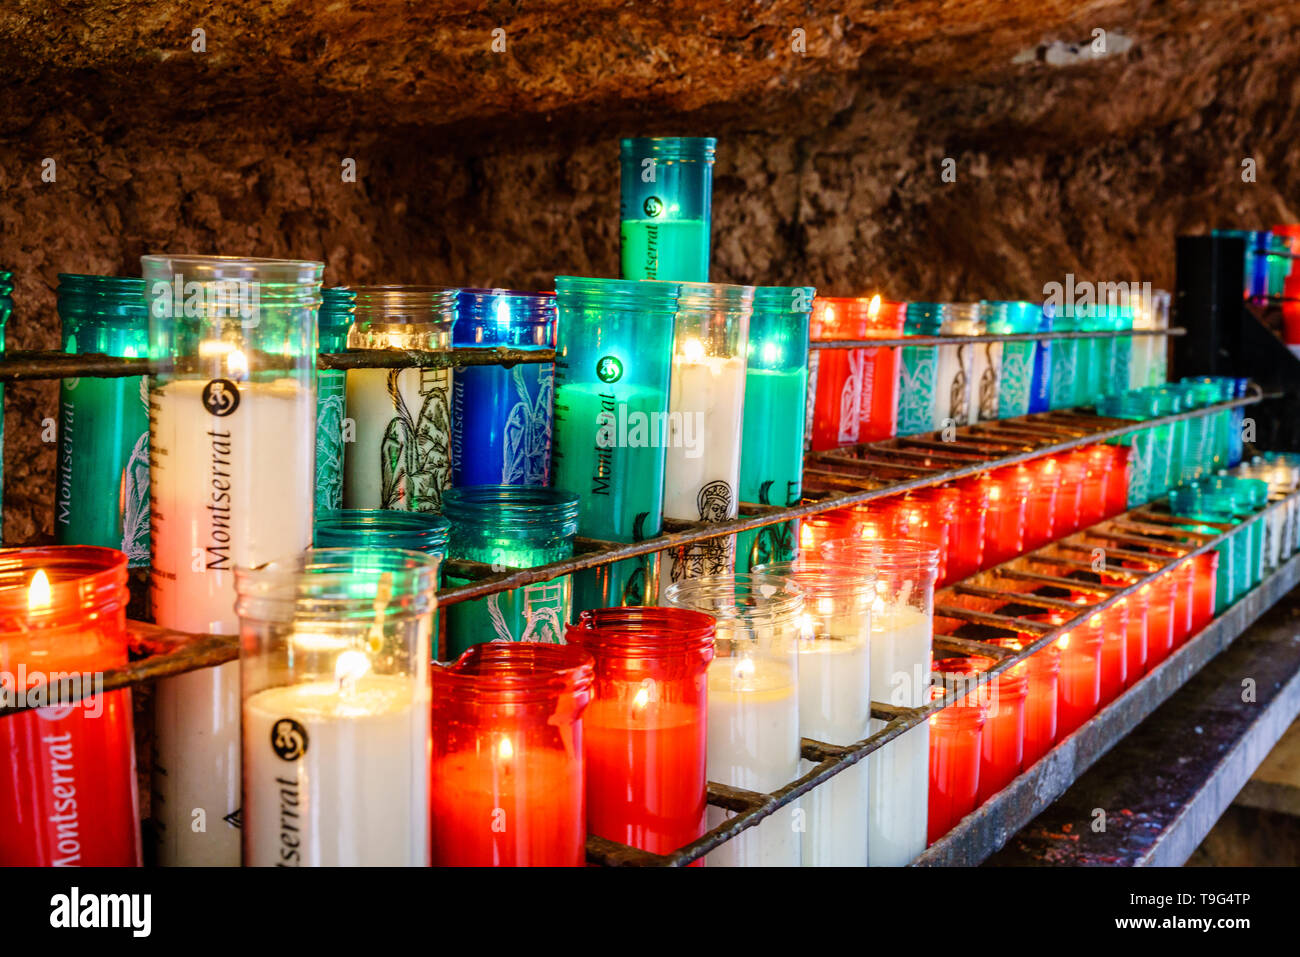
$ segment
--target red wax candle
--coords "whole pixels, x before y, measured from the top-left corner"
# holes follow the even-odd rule
[[[1173,621],[1173,648],[1181,647],[1194,631],[1196,606],[1196,585],[1197,567],[1194,559],[1184,562],[1172,571],[1175,578],[1175,601]]]
[[[859,409],[859,442],[873,442],[890,438],[896,435],[899,373],[899,350],[896,346],[864,350],[861,399]],[[880,296],[873,296],[867,303],[867,338],[898,338],[903,334],[906,312],[906,303],[881,300]]]
[[[968,696],[930,716],[930,778],[927,833],[930,844],[945,834],[963,817],[974,809],[979,785],[982,733],[986,718],[986,708]],[[932,689],[936,697],[942,697],[942,688]]]
[[[816,552],[822,542],[841,538],[857,536],[859,523],[856,514],[849,508],[841,508],[805,517],[799,520],[799,545],[802,552]]]
[[[1028,691],[1028,663],[1018,663],[980,689],[980,700],[987,705],[987,715],[981,737],[981,754],[977,803],[1000,791],[1020,773],[1023,764],[1026,718],[1026,702]],[[994,666],[995,662],[992,658],[974,656],[965,658],[942,659],[934,662],[934,670],[944,674],[961,675],[970,678]]]
[[[567,629],[567,641],[587,649],[595,659],[594,697],[584,717],[588,828],[593,834],[656,853],[668,853],[699,838],[704,832],[706,803],[707,667],[713,656],[714,618],[704,613],[674,608],[627,607],[583,611],[578,624]]]
[[[1077,625],[1059,639],[1057,644],[1061,651],[1061,659],[1058,704],[1058,738],[1065,738],[1092,717],[1098,709],[1101,692],[1101,657],[1104,635],[1100,616],[1094,614]]]
[[[1061,453],[1053,457],[1057,463],[1060,471],[1060,485],[1058,489],[1054,527],[1054,537],[1059,538],[1095,522],[1084,520],[1093,516],[1095,504],[1089,495],[1097,489],[1087,488],[1088,464],[1085,451]]]
[[[1030,517],[1027,511],[1029,500],[1027,491],[1032,485],[1032,475],[1022,467],[997,470],[989,474],[984,483],[987,490],[987,507],[981,568],[988,568],[1016,557],[1031,547]],[[1050,528],[1050,508],[1053,501],[1049,500],[1046,521]]]
[[[1099,694],[1099,705],[1103,707],[1118,697],[1128,684],[1128,606],[1122,602],[1118,602],[1094,616],[1099,619],[1103,637]]]
[[[956,505],[960,494],[953,489],[931,488],[908,493],[903,499],[897,513],[895,528],[900,538],[922,542],[933,545],[938,549],[939,557],[937,584],[942,585],[950,580],[948,562],[951,551],[952,528],[955,523]]]
[[[1147,666],[1147,648],[1148,604],[1149,592],[1140,589],[1119,603],[1126,606],[1127,627],[1125,688],[1130,687],[1145,673]]]
[[[1130,478],[1130,469],[1131,447],[1122,445],[1100,445],[1091,447],[1093,457],[1103,462],[1106,472],[1106,481],[1104,498],[1105,504],[1104,517],[1112,517],[1126,511],[1128,507],[1128,489]]]
[[[446,866],[582,866],[585,862],[586,825],[582,714],[589,700],[593,676],[593,658],[577,646],[521,642],[472,645],[452,666],[434,666],[432,673],[432,712],[431,833],[434,865]]]
[[[1031,655],[1026,661],[1027,691],[1025,703],[1025,730],[1022,767],[1028,768],[1050,751],[1057,738],[1059,679],[1061,653],[1054,643]],[[1018,651],[1034,640],[1032,636],[1024,638],[994,638],[992,643]]]
[[[1213,620],[1216,595],[1216,583],[1219,560],[1219,555],[1215,550],[1198,555],[1193,561],[1196,568],[1195,588],[1193,608],[1192,634],[1197,634]]]
[[[1023,538],[1025,550],[1034,550],[1068,533],[1065,512],[1069,511],[1069,519],[1074,515],[1069,495],[1061,495],[1061,473],[1059,465],[1053,457],[1046,457],[1025,468],[1024,480],[1018,483],[1018,491],[1026,498]]]
[[[1169,572],[1165,572],[1150,582],[1145,588],[1149,588],[1148,599],[1149,603],[1148,622],[1148,670],[1163,661],[1173,650],[1175,621],[1175,576]]]
[[[823,450],[861,442],[876,441],[891,437],[895,432],[898,373],[897,349],[885,347],[874,349],[815,349],[810,352],[810,376],[814,403],[811,415],[810,449]],[[896,338],[902,335],[903,311],[898,303],[883,307],[880,298],[816,298],[810,322],[810,335],[813,340]]]
[[[949,573],[952,581],[959,581],[975,574],[983,568],[986,525],[990,488],[989,484],[976,481],[955,483],[961,500],[956,505],[952,534],[950,538]]]
[[[90,694],[75,703],[39,708],[0,718],[0,749],[6,769],[0,792],[0,866],[140,866],[141,852],[130,691]],[[126,664],[126,556],[115,550],[84,546],[0,549],[0,621],[0,671],[6,673],[9,697],[21,693],[27,702],[50,701],[52,673],[76,674],[81,688],[94,687],[94,674]]]

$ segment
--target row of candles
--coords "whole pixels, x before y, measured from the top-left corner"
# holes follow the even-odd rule
[[[403,550],[326,548],[236,574],[241,629],[243,862],[287,866],[347,864],[581,865],[588,832],[660,854],[671,852],[727,819],[725,810],[706,805],[705,781],[770,793],[812,766],[800,756],[800,738],[850,745],[880,728],[871,701],[912,708],[956,689],[958,700],[790,806],[707,855],[709,865],[904,864],[1208,624],[1222,607],[1300,548],[1300,458],[1272,456],[1197,482],[1171,498],[1172,524],[1152,529],[1148,559],[1132,553],[1092,574],[1078,558],[1117,533],[1106,526],[1036,552],[1036,571],[1078,585],[1052,589],[1021,579],[974,576],[993,590],[941,592],[933,633],[1018,651],[1051,626],[1071,625],[1063,636],[989,682],[973,684],[996,660],[978,655],[932,661],[933,584],[941,562],[941,546],[874,536],[873,520],[905,506],[897,502],[873,514],[830,513],[850,536],[817,543],[803,557],[736,575],[702,577],[668,586],[662,606],[588,611],[566,630],[567,646],[532,642],[476,644],[451,665],[430,665],[438,557]],[[8,863],[130,864],[140,861],[127,691],[98,695],[99,715],[78,707],[22,713],[0,721],[0,734],[18,777],[0,801],[0,859]],[[125,662],[125,555],[98,547],[11,550],[0,573],[0,600],[21,628],[0,640],[5,669],[48,668],[88,674]],[[1196,546],[1178,532],[1204,530],[1234,529],[1218,550],[1183,558]],[[1023,631],[970,623],[962,608],[1026,620]],[[1154,573],[1139,590],[1095,613],[1086,608]]]

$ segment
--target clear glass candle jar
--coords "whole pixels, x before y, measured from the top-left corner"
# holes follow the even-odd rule
[[[236,571],[240,625],[243,746],[243,796],[241,826],[245,866],[428,866],[430,717],[429,668],[439,558],[421,552],[311,548],[294,557]]]
[[[578,646],[492,643],[472,646],[452,665],[432,667],[432,751],[430,826],[434,866],[504,866],[579,867],[585,864],[586,817],[583,713],[590,699],[595,667],[592,657]]]
[[[621,185],[621,210],[620,249],[623,280],[650,279],[697,282],[709,282],[709,266],[712,177],[717,139],[710,137],[645,137],[620,140]]]
[[[316,341],[322,262],[160,255],[141,258],[150,310],[150,354],[161,370],[151,381],[152,609],[157,625],[195,633],[236,634],[239,626],[235,611],[234,567],[259,565],[308,548],[312,537],[315,436]],[[154,823],[158,837],[157,858],[163,865],[238,865],[240,840],[231,818],[240,806],[239,668],[232,662],[158,681],[155,700]],[[193,808],[206,809],[207,829],[193,829]]]
[[[579,503],[577,494],[555,489],[518,486],[475,486],[448,490],[444,498],[443,513],[451,525],[448,553],[451,558],[488,563],[496,570],[535,567],[571,557],[578,524]],[[567,574],[542,582],[450,605],[446,612],[448,657],[456,657],[476,643],[490,641],[563,643],[565,629],[572,616],[572,584]],[[464,580],[448,576],[449,585],[465,584]]]
[[[345,443],[344,426],[346,415],[346,370],[318,369],[316,375],[317,399],[316,418],[315,507],[317,514],[341,509],[343,504]],[[318,315],[318,346],[321,353],[336,354],[346,351],[348,332],[355,320],[355,292],[350,289],[337,287],[322,290],[322,300]]]
[[[579,532],[588,537],[627,543],[657,536],[662,530],[668,396],[678,284],[558,276],[556,280],[559,316],[552,467],[552,485],[580,494]],[[615,605],[641,605],[658,595],[658,563],[654,555],[622,561],[575,575],[574,599],[577,610]]]
[[[934,586],[937,574],[938,550],[932,545],[897,539],[827,541],[820,550],[828,560],[848,563],[874,576],[875,592],[872,603],[870,655],[871,699],[896,706],[914,708],[927,704],[931,652]],[[870,755],[867,762],[870,788],[869,850],[871,866],[905,866],[924,850],[926,843],[926,795],[928,786],[929,724],[923,721]],[[871,732],[881,730],[887,722],[872,718]]]
[[[0,549],[0,675],[0,703],[31,705],[31,709],[0,718],[0,753],[5,756],[4,786],[0,788],[0,866],[136,867],[142,863],[131,695],[130,689],[104,693],[102,672],[127,665],[127,558],[119,551],[100,547],[57,546]]]
[[[381,508],[412,511],[440,511],[444,491],[451,486],[451,412],[452,370],[448,368],[407,367],[399,368],[349,369],[346,375],[346,408],[355,428],[354,440],[346,444],[344,502],[346,508]],[[351,287],[355,295],[354,322],[348,333],[348,349],[449,351],[457,310],[457,289],[433,286],[378,285]]]
[[[897,435],[906,436],[933,431],[940,426],[935,420],[938,365],[938,347],[934,345],[904,346],[900,351],[898,395]],[[904,328],[905,335],[938,336],[941,328],[940,303],[908,303]]]
[[[810,351],[808,393],[810,397],[806,441],[809,450],[820,451],[862,442],[880,441],[895,435],[899,396],[899,350],[891,347],[859,349],[815,349]],[[899,338],[903,333],[903,304],[883,302],[879,296],[842,298],[820,296],[816,298],[810,320],[810,337],[814,340],[854,340]]]
[[[714,656],[715,619],[709,614],[680,608],[624,607],[584,611],[567,633],[567,642],[587,650],[596,661],[592,701],[584,717],[588,827],[589,833],[656,853],[669,853],[700,838],[705,831],[707,783],[707,669]]]
[[[749,327],[754,295],[754,287],[682,282],[678,294],[670,388],[664,496],[664,518],[690,522],[720,522],[737,516]],[[669,550],[669,580],[727,573],[735,569],[735,538],[730,535]]]
[[[927,843],[931,844],[943,836],[975,807],[979,785],[983,733],[989,709],[976,691],[963,697],[929,717],[929,779]],[[944,688],[937,686],[932,689],[936,699],[944,697]]]
[[[508,368],[498,365],[465,366],[456,370],[452,390],[452,480],[455,485],[507,485],[548,486],[550,477],[554,387],[554,363],[518,363]],[[556,295],[549,293],[530,293],[496,289],[460,289],[458,297],[458,314],[452,337],[455,347],[507,347],[518,350],[542,350],[555,348],[557,319]]]
[[[715,656],[708,670],[708,780],[760,793],[771,793],[799,777],[801,738],[799,716],[799,646],[805,609],[803,592],[790,579],[766,574],[743,574],[692,579],[665,587],[664,604],[703,612],[716,617]],[[708,854],[705,860],[708,866],[800,866],[803,830],[792,804]],[[732,816],[725,809],[709,806],[706,826],[712,830]]]
[[[1020,773],[1023,765],[1027,698],[1029,683],[1027,663],[1018,663],[980,688],[977,697],[987,704],[986,722],[981,737],[979,779],[976,800],[979,804],[1000,791]],[[969,681],[995,665],[992,658],[972,656],[935,660],[934,669],[939,674],[965,677]]]
[[[981,418],[985,396],[982,390],[985,384],[976,374],[976,356],[986,344],[962,343],[936,346],[936,381],[934,393],[935,407],[932,420],[935,428],[950,428],[974,423]],[[981,317],[979,303],[942,303],[939,307],[940,334],[947,336],[973,336],[986,334],[987,330]],[[996,382],[992,382],[991,396],[993,417],[996,417]],[[982,367],[987,371],[991,366],[986,360]]]
[[[739,501],[763,505],[792,506],[802,499],[803,444],[808,374],[809,317],[815,292],[812,287],[757,287],[754,294],[745,382],[739,494]],[[737,535],[737,567],[739,571],[764,562],[793,559],[793,523],[784,523]]]
[[[1025,661],[1027,682],[1025,705],[1025,731],[1023,753],[1023,768],[1029,768],[1050,751],[1058,737],[1057,731],[1061,651],[1053,642],[1030,655]],[[992,643],[1016,651],[1021,651],[1035,640],[1033,635],[989,639]]]
[[[148,566],[150,553],[148,395],[144,376],[105,378],[91,376],[61,380],[58,422],[58,466],[54,514],[55,536],[60,544],[96,545],[122,550],[131,566]],[[106,276],[60,274],[57,294],[64,352],[76,354],[95,353],[126,357],[148,356],[149,323],[144,280]]]

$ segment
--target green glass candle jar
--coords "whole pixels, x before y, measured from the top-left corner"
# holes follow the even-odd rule
[[[1188,423],[1185,419],[1155,427],[1155,433],[1157,437],[1156,452],[1164,457],[1153,461],[1153,474],[1159,477],[1165,491],[1181,485],[1184,463],[1187,455]],[[1165,416],[1179,413],[1186,410],[1183,395],[1166,385],[1141,391],[1154,397],[1158,416]],[[1160,441],[1164,435],[1168,436],[1167,441]]]
[[[1039,344],[1031,340],[1001,343],[1002,359],[998,382],[998,418],[1023,416],[1030,412]],[[1017,301],[994,301],[984,303],[988,331],[993,334],[1004,335],[1030,334],[1038,332],[1043,320],[1043,307],[1037,303]]]
[[[346,375],[346,409],[355,434],[345,445],[343,502],[347,508],[378,508],[433,512],[440,511],[443,493],[452,483],[451,440],[451,407],[452,373],[450,368],[410,367],[397,369],[350,369]],[[457,313],[458,289],[432,286],[353,286],[355,314],[347,339],[348,349],[402,349],[426,351],[450,350]]]
[[[900,350],[901,356],[899,382],[897,435],[904,436],[933,431],[937,426],[935,419],[935,398],[938,370],[938,347],[933,345],[905,346]],[[942,327],[941,304],[913,302],[908,304],[904,329],[905,335],[936,336]]]
[[[662,531],[669,389],[679,283],[557,276],[558,326],[552,453],[552,481],[555,487],[576,491],[581,497],[579,532],[592,538],[628,543],[656,536]],[[652,603],[658,592],[658,562],[652,555],[577,573],[574,584],[574,610]]]
[[[1078,404],[1077,399],[1086,387],[1086,382],[1080,382],[1080,345],[1084,340],[1064,338],[1051,341],[1051,372],[1050,407],[1054,410],[1072,408]],[[1052,315],[1052,329],[1057,332],[1080,332],[1080,323],[1072,305],[1068,306]]]
[[[653,279],[688,282],[709,282],[709,262],[712,179],[716,139],[709,137],[652,137],[621,140],[621,259],[623,279]]]
[[[1123,445],[1131,448],[1128,497],[1127,502],[1129,508],[1137,507],[1165,494],[1168,489],[1159,485],[1163,478],[1156,476],[1156,429],[1149,428],[1136,431],[1112,440],[1110,444]],[[1155,415],[1156,404],[1153,397],[1137,390],[1118,395],[1104,396],[1098,400],[1097,411],[1101,416],[1139,421],[1146,421]],[[1166,425],[1164,434],[1160,437],[1166,446],[1161,452],[1159,468],[1167,468],[1169,430]]]
[[[145,376],[111,378],[87,377],[61,380],[58,426],[58,465],[54,531],[59,544],[97,545],[122,550],[131,566],[148,567],[150,556],[149,440],[148,396]],[[149,355],[149,318],[143,279],[105,276],[60,274],[56,291],[64,351],[73,354],[103,354],[125,358]]]
[[[346,372],[342,370],[317,370],[317,377],[315,509],[317,513],[342,509],[343,500],[344,439]],[[321,306],[318,315],[318,348],[321,353],[339,353],[346,350],[349,327],[354,323],[356,294],[352,289],[340,288],[323,289]]]
[[[1172,490],[1169,496],[1169,509],[1175,516],[1223,524],[1237,523],[1237,507],[1231,490],[1194,485]],[[1219,560],[1216,582],[1215,615],[1219,615],[1246,591],[1249,572],[1249,538],[1239,527],[1217,549]],[[1204,531],[1217,532],[1221,529],[1192,527]]]
[[[808,369],[810,315],[815,295],[814,287],[757,287],[754,294],[746,371],[739,496],[741,502],[777,506],[795,506],[802,496],[803,447]],[[737,535],[737,568],[742,571],[765,562],[794,560],[796,549],[793,522],[786,522]]]
[[[444,497],[443,513],[450,523],[449,558],[489,563],[495,571],[534,567],[571,557],[579,522],[579,497],[574,493],[548,488],[494,485],[449,489]],[[569,575],[447,607],[447,655],[453,660],[473,644],[491,641],[529,641],[561,643],[572,611],[572,587]],[[466,584],[466,580],[447,576],[447,585]]]

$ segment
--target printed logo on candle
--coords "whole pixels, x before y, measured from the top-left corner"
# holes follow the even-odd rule
[[[643,204],[643,208],[646,215],[653,218],[659,216],[663,211],[664,205],[661,199],[655,196],[651,196],[646,198]]]
[[[271,728],[271,745],[277,756],[286,761],[295,761],[304,756],[308,748],[308,734],[302,724],[291,718],[280,718]]]
[[[596,367],[596,375],[602,382],[613,383],[621,380],[624,370],[623,362],[614,356],[606,356],[598,360]]]
[[[240,392],[237,384],[231,380],[222,378],[209,381],[205,386],[202,393],[202,403],[213,416],[223,417],[232,414],[238,407],[240,403]]]

